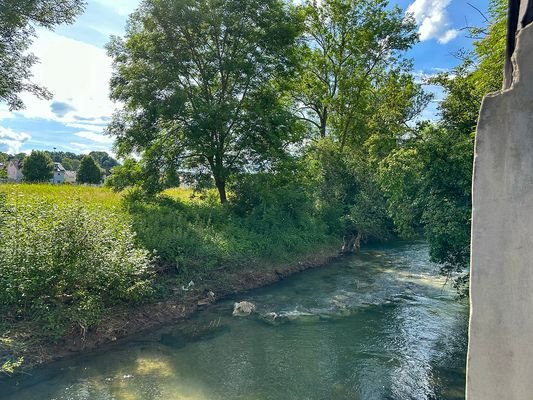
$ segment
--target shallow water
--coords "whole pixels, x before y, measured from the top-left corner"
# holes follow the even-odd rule
[[[273,311],[281,316],[274,322],[259,317],[237,318],[231,316],[233,301],[223,301],[196,315],[187,323],[153,332],[102,352],[67,360],[34,372],[31,377],[0,382],[0,398],[8,400],[21,399],[94,400],[154,400],[158,399],[187,400],[241,399],[245,400],[348,399],[353,400],[464,399],[464,389],[468,304],[456,300],[454,291],[444,284],[436,266],[428,262],[427,247],[423,244],[367,248],[359,255],[337,261],[325,268],[307,271],[270,287],[241,294],[237,300],[247,300],[256,304],[259,316]]]

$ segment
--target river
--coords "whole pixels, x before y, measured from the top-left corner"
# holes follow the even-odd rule
[[[364,249],[359,255],[338,260],[326,267],[301,273],[272,286],[242,294],[235,299],[220,302],[197,314],[185,323],[140,336],[106,350],[65,360],[34,371],[31,376],[0,382],[0,398],[7,400],[38,400],[42,399],[73,400],[91,399],[98,400],[217,400],[222,399],[267,400],[393,400],[424,399],[447,400],[464,399],[465,365],[467,338],[468,303],[457,300],[454,290],[446,286],[435,265],[428,262],[427,245],[419,244],[376,246]],[[247,300],[257,305],[258,316],[247,318],[231,317],[234,300]],[[263,319],[259,315],[274,312],[280,316],[274,321]]]

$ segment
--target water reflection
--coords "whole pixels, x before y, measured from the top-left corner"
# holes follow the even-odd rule
[[[8,399],[98,399],[194,399],[198,400],[237,399],[271,400],[286,399],[348,399],[353,400],[464,399],[464,370],[466,346],[467,304],[455,301],[455,292],[445,287],[436,267],[428,263],[426,246],[418,244],[368,250],[358,256],[336,262],[329,267],[306,272],[272,287],[251,292],[238,298],[256,303],[259,314],[275,313],[281,317],[273,321],[261,318],[231,318],[232,301],[222,302],[194,317],[190,323],[164,329],[103,353],[70,360],[35,373],[34,377],[0,384],[0,397]]]

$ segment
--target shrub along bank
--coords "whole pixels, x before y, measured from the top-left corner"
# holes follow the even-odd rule
[[[117,194],[102,188],[41,185],[0,185],[0,310],[3,318],[0,324],[0,368],[3,373],[12,373],[24,361],[20,358],[46,343],[61,342],[66,337],[84,338],[98,326],[102,319],[112,317],[116,307],[129,308],[182,295],[181,287],[193,279],[199,291],[204,280],[216,285],[252,265],[287,264],[319,249],[339,245],[338,237],[329,234],[326,224],[312,211],[312,203],[289,183],[266,199],[241,196],[242,201],[221,206],[213,192],[194,197],[191,190],[171,189],[156,197],[147,198],[138,191]]]

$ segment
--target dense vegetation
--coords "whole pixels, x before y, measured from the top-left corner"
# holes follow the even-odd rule
[[[440,106],[440,120],[422,123],[418,116],[431,98],[413,76],[411,62],[404,55],[418,41],[414,22],[384,0],[327,0],[296,7],[280,0],[144,0],[138,10],[131,15],[125,38],[113,38],[107,49],[114,62],[111,96],[121,104],[107,131],[116,137],[116,152],[126,160],[120,165],[106,154],[92,154],[90,160],[67,154],[51,154],[52,159],[97,173],[92,162],[113,173],[106,183],[117,193],[104,189],[5,185],[0,215],[0,283],[5,290],[0,296],[0,307],[9,322],[21,321],[40,324],[51,337],[93,328],[112,306],[132,304],[167,294],[160,283],[161,276],[171,277],[177,287],[189,280],[224,279],[224,273],[266,260],[290,261],[319,247],[334,244],[349,253],[366,241],[425,236],[429,243],[432,259],[442,265],[443,273],[461,272],[454,282],[464,287],[469,250],[470,198],[474,132],[481,96],[500,87],[503,56],[503,0],[491,2],[492,21],[486,31],[480,29],[474,49],[455,70],[431,78],[431,83],[443,86],[447,96]],[[192,190],[172,189],[180,184],[189,184]],[[0,360],[10,367],[17,359]]]
[[[389,212],[402,236],[409,237],[416,233],[416,227],[422,228],[430,246],[431,258],[442,265],[442,272],[451,276],[453,272],[463,272],[468,268],[470,247],[471,193],[475,130],[482,98],[486,94],[502,88],[506,25],[506,2],[502,0],[491,0],[489,9],[491,18],[486,28],[472,29],[471,34],[476,38],[473,51],[462,54],[463,62],[451,71],[440,74],[429,79],[429,83],[441,86],[445,91],[446,97],[440,104],[440,121],[432,123],[421,123],[413,134],[401,143],[386,157],[381,161],[379,168],[379,180],[388,200]],[[457,276],[455,282],[462,291],[467,292],[468,273]]]
[[[52,178],[53,174],[53,164],[52,160],[49,155],[44,152],[38,151],[33,151],[29,156],[25,158],[22,170],[24,177],[25,181],[30,182],[36,183],[43,182],[48,182]]]
[[[80,163],[79,167],[77,171],[77,175],[76,179],[78,183],[87,184],[99,184],[102,179],[102,171],[101,171],[93,157],[89,155],[83,157]]]

